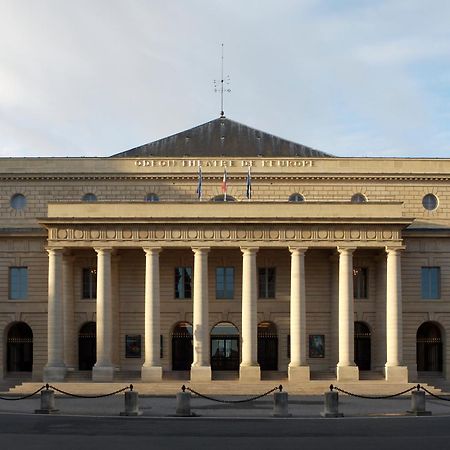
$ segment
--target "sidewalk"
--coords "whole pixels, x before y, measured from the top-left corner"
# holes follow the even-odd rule
[[[191,409],[197,416],[212,418],[255,418],[272,417],[273,407],[273,394],[254,401],[235,404],[225,404],[193,396],[191,400]],[[347,417],[395,416],[406,415],[406,411],[410,409],[411,403],[409,395],[388,399],[362,399],[343,395],[339,395],[339,410]],[[124,393],[112,396],[96,399],[87,399],[68,397],[55,397],[55,406],[61,415],[110,416],[118,416],[120,412],[124,410]],[[175,416],[176,402],[175,396],[142,396],[139,400],[140,408],[144,414],[139,417],[168,418]],[[293,418],[318,418],[323,410],[323,396],[301,396],[295,395],[289,397],[289,412]],[[40,408],[40,394],[33,398],[16,401],[0,400],[0,413],[10,413],[29,414]],[[426,409],[431,411],[433,415],[450,415],[450,401],[445,401],[432,398],[426,395]],[[233,400],[248,398],[239,396],[220,396],[219,399]]]

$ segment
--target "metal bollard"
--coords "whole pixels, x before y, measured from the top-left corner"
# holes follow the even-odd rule
[[[132,385],[130,385],[130,391],[125,392],[125,397],[124,395],[125,403],[125,411],[120,412],[120,416],[138,416],[142,415],[142,411],[139,408],[139,396],[137,391],[132,391]]]
[[[321,416],[326,418],[337,417],[343,417],[343,413],[339,413],[339,401],[338,392],[332,390],[334,386],[330,385],[330,391],[324,393],[324,410],[321,414]]]
[[[412,415],[419,416],[432,415],[431,411],[426,411],[425,392],[419,390],[421,385],[418,385],[418,390],[411,392],[411,410],[406,412]]]
[[[47,383],[46,388],[46,389],[41,391],[41,405],[40,409],[35,409],[35,414],[54,414],[59,412],[59,410],[55,408],[55,404],[54,391],[49,389],[48,388],[48,384]]]
[[[273,416],[276,417],[289,417],[292,415],[288,413],[288,393],[280,390],[280,392],[275,392],[274,395]]]
[[[176,395],[177,404],[176,409],[176,416],[189,417],[191,417],[195,415],[191,413],[191,409],[190,404],[191,396],[190,392],[185,392],[185,387],[183,384],[182,388],[182,392],[178,392]]]

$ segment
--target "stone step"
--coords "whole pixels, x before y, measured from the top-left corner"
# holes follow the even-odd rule
[[[134,389],[142,395],[174,395],[181,390],[183,384],[200,393],[207,395],[259,395],[282,384],[284,390],[293,395],[320,395],[329,390],[330,383],[350,393],[369,395],[388,395],[398,393],[415,386],[414,383],[391,384],[385,381],[367,380],[350,383],[338,383],[334,380],[320,380],[301,383],[290,383],[283,380],[265,380],[251,384],[225,380],[197,383],[191,383],[187,380],[167,380],[157,383],[147,383],[137,382],[133,383]],[[127,386],[128,382],[96,383],[88,381],[70,381],[50,383],[57,388],[67,392],[79,395],[97,395],[111,393]],[[34,392],[44,384],[37,382],[26,382],[11,388],[8,393],[16,395],[24,395]],[[442,394],[442,390],[427,384],[423,384],[428,390],[437,395]]]

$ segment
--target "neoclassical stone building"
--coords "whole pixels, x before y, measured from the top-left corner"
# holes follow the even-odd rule
[[[201,126],[107,158],[0,158],[0,375],[4,377],[27,374],[34,379],[52,381],[92,376],[93,380],[110,381],[126,373],[152,382],[181,373],[198,381],[236,374],[242,380],[257,380],[275,372],[299,382],[325,375],[342,380],[356,380],[370,373],[396,383],[417,379],[429,372],[450,376],[448,336],[450,322],[450,160],[422,158],[339,158],[260,132],[221,116]]]

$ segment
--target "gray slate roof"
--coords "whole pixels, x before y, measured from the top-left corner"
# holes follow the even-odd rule
[[[171,136],[113,155],[112,157],[237,157],[332,157],[332,155],[292,142],[252,128],[224,117],[220,117],[211,121]]]

